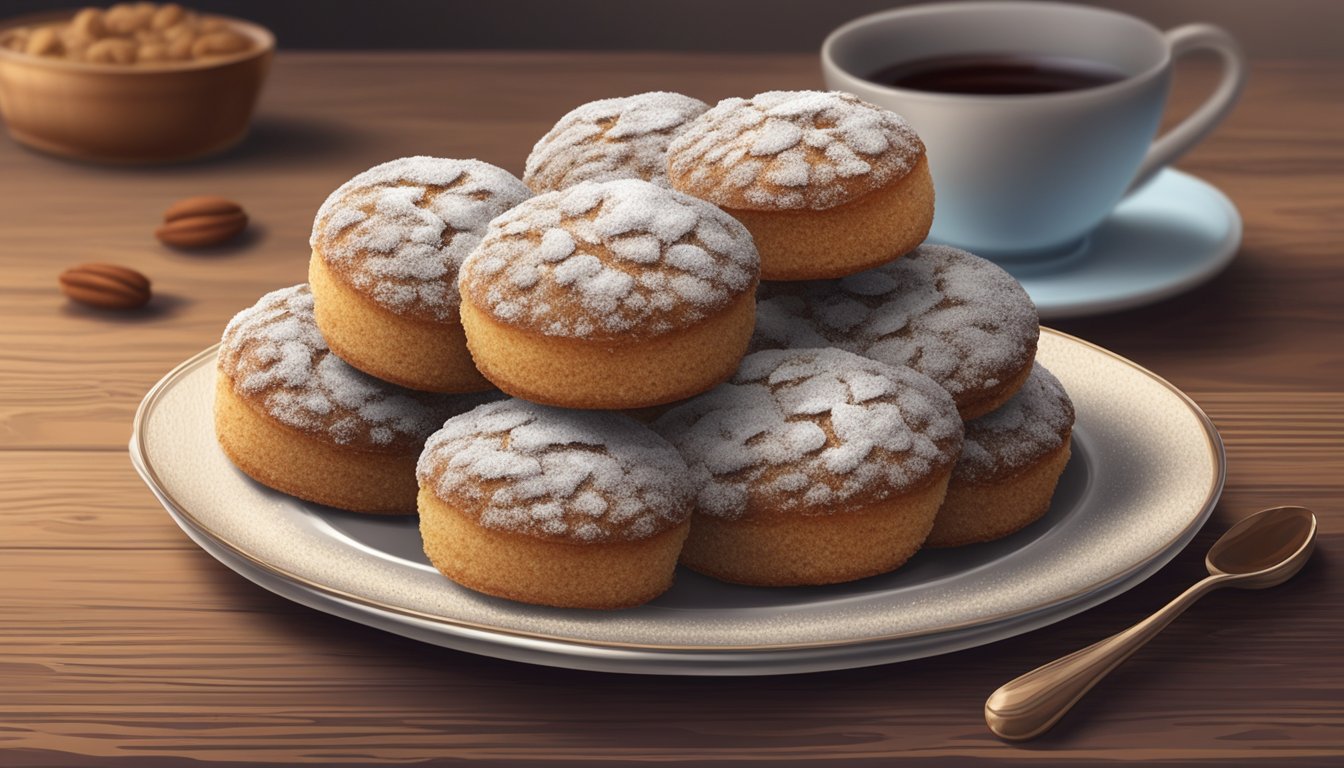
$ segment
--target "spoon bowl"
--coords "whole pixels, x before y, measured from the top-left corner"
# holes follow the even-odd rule
[[[1281,584],[1301,570],[1313,551],[1316,535],[1317,521],[1311,510],[1298,506],[1282,506],[1263,510],[1241,520],[1216,541],[1206,557],[1206,567],[1211,575],[1234,577],[1225,581],[1226,585],[1244,589],[1263,589]]]

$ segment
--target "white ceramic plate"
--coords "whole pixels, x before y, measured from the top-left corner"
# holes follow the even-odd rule
[[[1078,409],[1071,458],[1047,517],[1011,537],[984,545],[922,552],[895,573],[842,585],[813,588],[767,589],[728,585],[682,570],[672,591],[644,607],[616,612],[546,609],[484,596],[448,582],[426,563],[414,519],[362,516],[304,502],[260,486],[235,469],[217,446],[211,421],[215,349],[205,350],[170,373],[145,398],[137,415],[130,451],[136,468],[173,517],[203,549],[249,579],[287,598],[359,622],[448,647],[514,660],[585,669],[660,674],[772,674],[865,666],[943,653],[1008,637],[1065,618],[1137,584],[1172,558],[1203,524],[1221,493],[1225,468],[1221,440],[1203,412],[1172,385],[1123,358],[1065,334],[1043,329],[1038,358],[1062,380]]]

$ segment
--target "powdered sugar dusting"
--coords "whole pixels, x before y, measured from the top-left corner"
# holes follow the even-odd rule
[[[668,168],[675,187],[727,207],[754,209],[825,209],[840,205],[909,172],[923,151],[923,143],[902,117],[843,92],[777,91],[762,93],[750,99],[732,98],[724,100],[692,122],[668,147]]]
[[[834,348],[762,351],[745,357],[734,379],[669,411],[655,422],[654,428],[680,450],[690,466],[690,485],[697,490],[697,509],[705,514],[735,520],[755,510],[770,509],[810,514],[830,512],[839,504],[861,494],[874,501],[918,486],[952,465],[961,448],[962,424],[951,397],[932,380],[908,368],[891,366]]]
[[[531,193],[521,181],[503,169],[475,160],[460,160],[418,156],[389,161],[361,173],[334,191],[317,211],[310,243],[319,255],[344,273],[356,288],[393,312],[417,314],[435,320],[456,319],[460,295],[457,288],[458,272],[463,261],[481,239],[490,220],[529,197]]]
[[[992,263],[961,250],[945,246],[924,245],[907,255],[881,267],[837,280],[796,283],[763,287],[752,349],[834,346],[894,365],[907,365],[936,380],[961,403],[971,402],[1019,370],[1034,356],[1039,333],[1038,317],[1032,301],[1014,278]]]
[[[755,286],[760,265],[752,238],[740,223],[710,203],[639,180],[621,180],[606,182],[588,182],[532,198],[491,222],[485,239],[462,266],[461,291],[501,320],[551,336],[593,338],[639,335],[652,336],[686,327],[720,310]]]
[[[319,434],[340,445],[391,448],[417,446],[450,416],[501,396],[497,393],[450,396],[415,392],[384,382],[354,369],[330,352],[314,321],[312,295],[306,283],[265,294],[255,305],[237,314],[225,328],[218,358],[219,371],[230,379],[236,391],[259,402],[266,412],[287,425]]]
[[[1060,381],[1043,366],[1036,362],[1022,388],[1004,405],[992,412],[967,423],[963,452],[954,470],[954,482],[986,483],[1010,476],[1062,446],[1074,423],[1075,412],[1071,401]]]
[[[535,192],[554,191],[585,181],[605,181],[629,178],[641,179],[663,186],[670,186],[666,173],[666,153],[668,145],[689,121],[709,109],[708,103],[681,94],[669,92],[650,92],[627,97],[605,99],[584,104],[562,117],[550,131],[537,142],[527,160],[523,179]]]
[[[421,486],[478,518],[483,527],[585,542],[644,539],[683,522],[691,514],[685,462],[671,445],[637,421],[617,413],[565,410],[512,399],[486,404],[449,420],[428,439],[416,470]]]

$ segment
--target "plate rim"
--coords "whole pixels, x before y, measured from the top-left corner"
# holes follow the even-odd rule
[[[230,560],[228,552],[211,552],[214,541],[168,511],[170,518],[202,549],[246,580],[289,601],[355,623],[443,648],[515,662],[591,672],[669,676],[740,677],[806,674],[870,667],[936,656],[986,645],[1040,629],[1109,601],[1133,588],[1165,566],[1189,542],[1184,540],[1147,563],[1136,572],[1064,604],[1042,610],[1023,613],[1008,620],[890,642],[877,641],[835,648],[764,651],[729,651],[705,653],[594,647],[534,638],[505,636],[484,632],[478,636],[456,627],[453,631],[428,631],[399,615],[384,616],[378,609],[360,605],[345,605],[338,597],[314,592],[254,569],[247,562]],[[926,647],[911,647],[912,642],[926,643]]]
[[[143,439],[143,423],[162,393],[189,369],[197,367],[203,359],[216,355],[219,343],[213,344],[176,365],[148,391],[135,411],[129,448],[134,467],[159,501],[227,551],[264,572],[317,593],[368,608],[435,624],[450,632],[464,630],[587,649],[613,649],[712,655],[718,653],[779,652],[856,647],[939,635],[988,625],[1072,604],[1094,592],[1123,581],[1164,556],[1168,562],[1207,520],[1225,488],[1226,462],[1224,444],[1213,422],[1194,400],[1170,382],[1146,368],[1102,346],[1052,328],[1041,326],[1041,335],[1051,335],[1088,348],[1133,369],[1166,388],[1197,417],[1213,466],[1213,477],[1198,513],[1151,556],[1105,578],[1025,611],[1009,611],[928,630],[915,630],[863,637],[811,642],[714,645],[640,643],[580,638],[509,628],[449,617],[392,604],[323,584],[271,563],[211,528],[173,497],[155,472]]]

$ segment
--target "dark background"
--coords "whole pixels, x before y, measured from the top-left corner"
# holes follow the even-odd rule
[[[914,2],[897,0],[308,0],[198,0],[182,3],[189,7],[248,18],[273,29],[283,49],[567,49],[743,51],[804,51],[816,49],[829,30],[856,16]],[[1344,53],[1344,0],[1083,0],[1085,4],[1110,7],[1140,16],[1163,28],[1191,21],[1210,21],[1228,28],[1255,57],[1330,58]],[[82,4],[57,0],[0,0],[0,16],[75,7]]]

